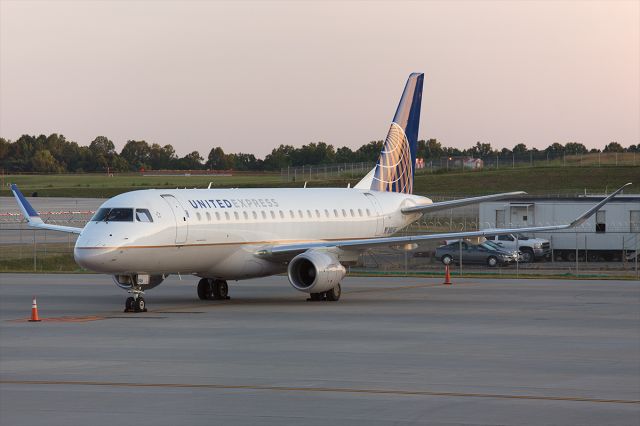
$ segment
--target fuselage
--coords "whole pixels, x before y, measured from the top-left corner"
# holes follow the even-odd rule
[[[256,257],[255,253],[265,246],[307,242],[372,238],[392,235],[419,218],[420,214],[402,214],[400,208],[432,202],[427,198],[408,194],[354,189],[316,188],[284,189],[189,189],[132,191],[112,198],[103,203],[93,220],[87,223],[76,243],[74,254],[77,263],[90,270],[106,273],[136,273],[159,274],[186,273],[226,279],[241,279],[273,274],[286,270],[286,265]],[[100,219],[100,214],[115,213]]]

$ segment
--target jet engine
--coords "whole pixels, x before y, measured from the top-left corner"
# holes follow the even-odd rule
[[[335,256],[325,251],[313,250],[309,250],[292,258],[288,266],[288,277],[292,286],[297,290],[308,293],[320,293],[331,289],[338,285],[347,272]]]
[[[133,274],[121,274],[113,276],[114,281],[118,287],[128,290],[135,288],[144,291],[158,286],[166,277],[166,275]]]

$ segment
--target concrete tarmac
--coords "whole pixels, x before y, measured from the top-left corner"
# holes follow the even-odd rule
[[[124,314],[122,310],[126,293],[115,286],[109,277],[98,275],[62,275],[0,274],[0,425],[212,425],[260,425],[515,424],[639,425],[640,419],[640,283],[636,281],[461,280],[444,287],[440,280],[403,278],[346,278],[340,302],[308,302],[282,276],[230,283],[230,301],[199,301],[195,294],[195,277],[171,278],[146,294],[149,313]],[[32,295],[37,295],[42,323],[24,322],[30,312]]]

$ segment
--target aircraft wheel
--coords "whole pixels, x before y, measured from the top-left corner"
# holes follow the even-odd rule
[[[123,312],[131,312],[135,311],[135,309],[134,305],[135,301],[133,297],[129,297],[126,299],[125,306],[125,311]]]
[[[200,300],[205,300],[209,299],[209,295],[211,291],[210,288],[210,284],[208,279],[204,278],[198,282],[197,291],[198,296]]]
[[[228,285],[226,281],[222,280],[215,280],[213,283],[213,298],[216,299],[224,300],[229,298],[228,295]]]
[[[136,313],[137,312],[147,312],[146,305],[144,298],[141,296],[140,295],[134,303]]]
[[[324,300],[325,293],[310,293],[310,298],[307,300],[312,301],[320,301]]]
[[[340,299],[341,293],[341,286],[342,285],[338,284],[333,288],[331,289],[326,292],[326,300],[329,301],[337,301]]]

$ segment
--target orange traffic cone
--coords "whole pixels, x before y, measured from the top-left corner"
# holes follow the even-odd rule
[[[446,265],[445,266],[445,280],[443,284],[446,285],[450,285],[452,284],[450,274],[450,269],[448,264]]]
[[[37,322],[41,321],[39,318],[38,313],[38,309],[35,295],[33,298],[32,305],[31,320],[30,318],[29,322]]]

